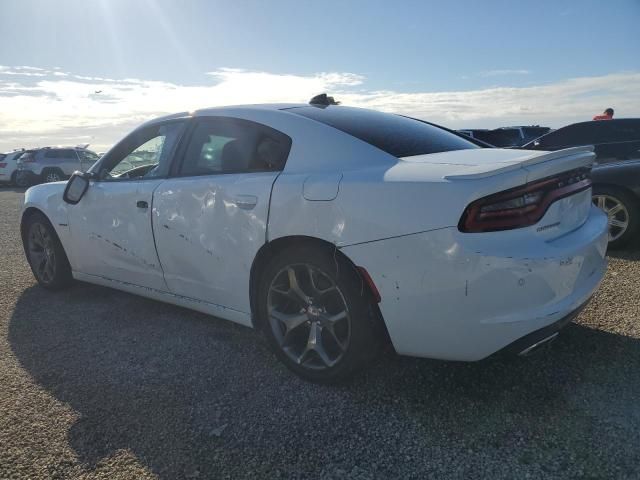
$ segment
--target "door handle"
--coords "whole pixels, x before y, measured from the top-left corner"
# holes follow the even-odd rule
[[[234,198],[233,202],[238,208],[248,210],[253,209],[256,205],[258,201],[258,197],[251,195],[239,195]]]
[[[147,209],[148,207],[148,202],[143,200],[138,200],[136,204],[137,208],[143,209]]]

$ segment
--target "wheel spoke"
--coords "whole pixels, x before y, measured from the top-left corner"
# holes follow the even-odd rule
[[[327,316],[326,319],[329,323],[329,324],[333,325],[339,321],[347,318],[347,314],[346,310],[345,310],[333,315]]]
[[[597,206],[601,209],[606,212],[606,198],[602,196],[598,196],[600,197],[597,197]]]
[[[276,310],[272,310],[270,313],[270,316],[285,326],[286,330],[286,333],[288,333],[306,322],[308,319],[307,315],[303,313],[295,314],[288,314],[280,312]]]
[[[298,363],[302,364],[311,351],[315,352],[322,361],[326,367],[330,367],[335,364],[335,360],[331,360],[326,352],[322,343],[322,328],[317,322],[313,322],[310,329],[306,347],[298,359]]]
[[[48,261],[46,255],[43,255],[39,261],[37,268],[36,268],[39,274],[42,279],[47,275],[47,267]]]
[[[328,287],[322,290],[317,284],[314,278],[314,270],[312,266],[307,265],[307,269],[310,280],[310,285],[313,290],[316,297],[321,297],[331,292],[336,290],[336,286],[332,284]]]
[[[612,208],[607,211],[607,213],[609,216],[613,216],[624,209],[624,208],[620,203],[616,203]]]
[[[620,228],[626,228],[628,224],[628,222],[619,220],[614,218],[610,218],[612,219],[609,219],[609,224],[612,226]]]
[[[54,263],[52,259],[47,259],[47,261],[45,267],[45,272],[46,272],[49,279],[53,279],[54,275]]]
[[[342,341],[341,342],[337,335],[332,324],[330,324],[324,327],[324,331],[328,332],[329,334],[332,338],[341,351],[343,353],[346,349],[346,345],[344,345]]]
[[[30,240],[32,247],[36,247],[41,250],[43,250],[44,246],[41,241],[38,234],[33,229],[30,235]]]
[[[301,300],[307,304],[311,303],[312,299],[304,293],[299,284],[295,270],[290,266],[287,271],[289,282],[290,290],[298,296],[300,300]]]

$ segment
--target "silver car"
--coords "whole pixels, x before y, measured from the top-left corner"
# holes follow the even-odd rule
[[[19,161],[16,183],[25,184],[30,184],[59,181],[67,179],[76,171],[87,171],[100,157],[94,152],[81,147],[45,147],[39,149],[29,150],[22,155]]]

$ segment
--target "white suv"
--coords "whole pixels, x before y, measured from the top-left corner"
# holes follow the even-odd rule
[[[46,182],[53,182],[67,179],[76,171],[86,171],[100,158],[94,152],[81,147],[45,147],[39,149],[29,150],[23,154],[18,163],[18,172],[16,175],[16,181],[22,184],[32,184]]]
[[[16,184],[17,163],[18,159],[24,154],[25,150],[21,149],[5,153],[7,154],[0,154],[0,183],[5,184]]]

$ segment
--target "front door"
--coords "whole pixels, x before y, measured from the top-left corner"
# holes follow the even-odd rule
[[[256,254],[265,241],[271,189],[275,180],[284,166],[291,144],[289,137],[266,126],[243,120],[217,117],[199,120],[195,127],[176,177],[163,182],[154,193],[154,211],[153,220],[156,242],[167,285],[173,293],[200,300],[246,314],[250,314],[249,291],[250,270]]]
[[[74,268],[82,273],[134,285],[166,290],[161,266],[156,251],[151,222],[153,192],[166,178],[175,146],[184,128],[184,121],[174,121],[137,130],[119,144],[101,159],[93,172],[95,176],[91,181],[86,193],[78,204],[69,207],[69,223],[73,245],[70,250],[74,256]]]

